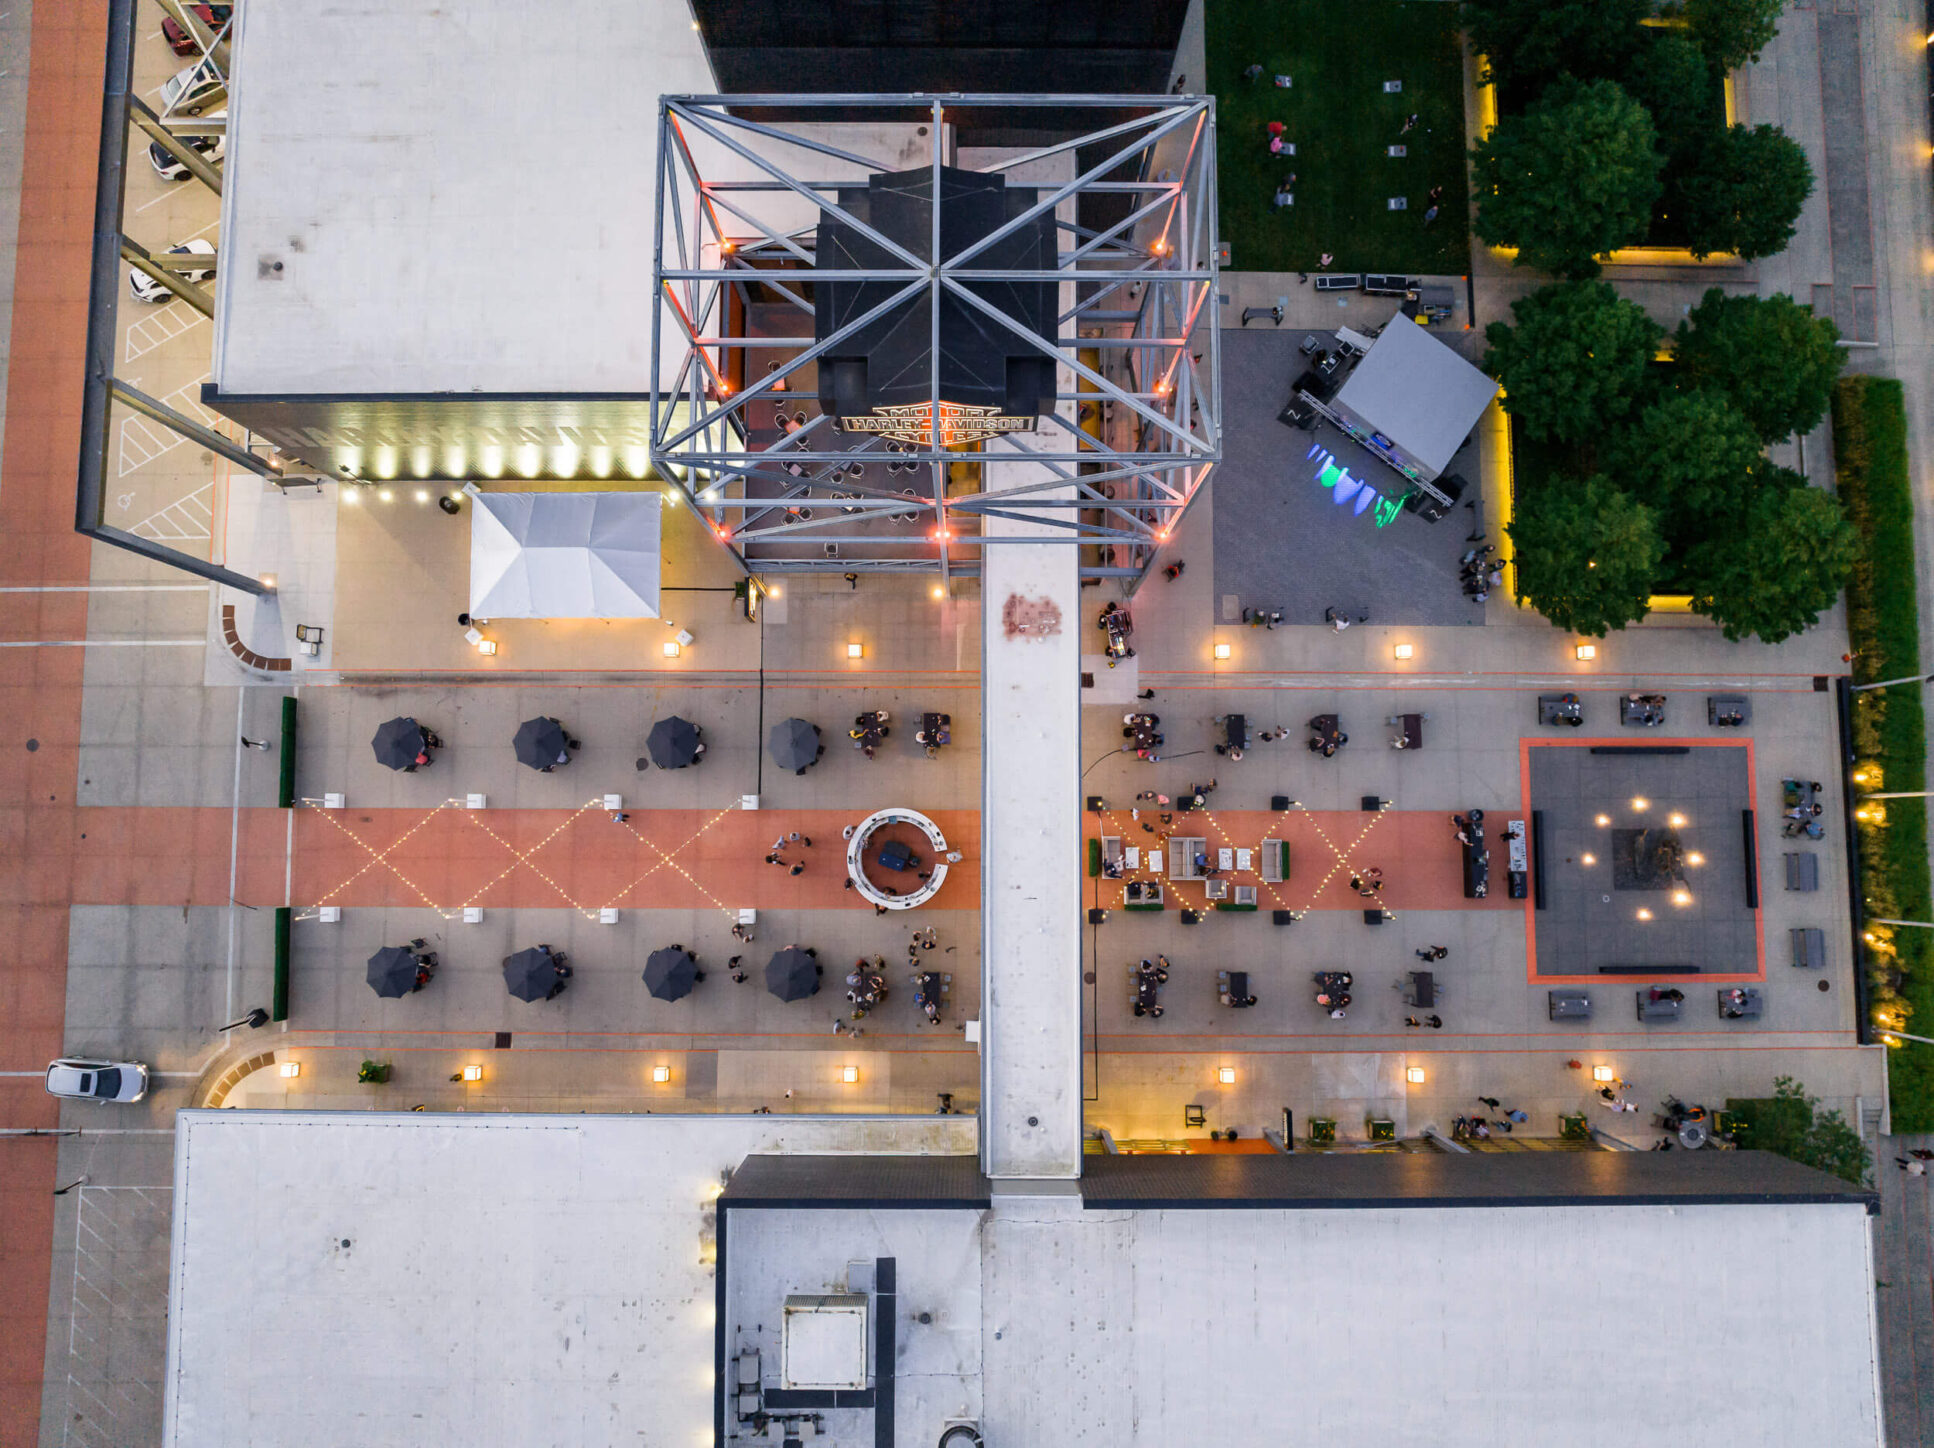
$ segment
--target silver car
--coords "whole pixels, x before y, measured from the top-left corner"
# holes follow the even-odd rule
[[[80,1059],[62,1059],[49,1064],[45,1079],[45,1088],[49,1094],[68,1099],[93,1101],[98,1104],[139,1102],[147,1093],[149,1080],[148,1068],[144,1064],[133,1062],[115,1062]]]
[[[147,274],[135,268],[129,268],[129,281],[131,294],[136,300],[144,302],[165,302],[173,298],[174,294]],[[204,239],[196,238],[169,249],[169,254],[215,257],[216,248]],[[206,282],[215,275],[214,266],[175,272],[184,281],[196,283]]]

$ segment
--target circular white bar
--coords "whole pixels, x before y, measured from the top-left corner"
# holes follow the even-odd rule
[[[949,848],[944,835],[933,821],[919,812],[901,808],[891,808],[875,812],[856,825],[847,844],[846,865],[856,891],[870,903],[891,910],[909,910],[925,903],[938,892],[946,877],[947,867],[941,858]],[[921,882],[915,891],[890,896],[868,879],[863,867],[864,853],[871,838],[880,828],[893,823],[910,824],[920,829],[935,852],[936,857],[927,880]]]

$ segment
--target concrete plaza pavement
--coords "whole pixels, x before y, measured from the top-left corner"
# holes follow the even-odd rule
[[[613,928],[583,923],[578,987],[495,1046],[509,1003],[489,996],[492,955],[519,924],[558,933],[566,911],[535,907],[486,915],[490,946],[453,950],[449,974],[412,1001],[379,1004],[358,978],[364,945],[428,932],[431,912],[373,909],[298,927],[297,1019],[223,1044],[215,1028],[267,996],[269,911],[284,875],[280,830],[255,870],[269,894],[230,904],[229,859],[253,812],[272,813],[275,759],[232,741],[272,736],[281,690],[245,682],[220,650],[200,647],[215,600],[193,582],[71,535],[72,456],[44,457],[38,436],[70,436],[92,185],[91,150],[48,146],[49,128],[85,136],[98,116],[98,20],[44,1],[33,8],[39,185],[75,204],[39,207],[20,229],[35,250],[36,333],[14,337],[8,448],[0,508],[10,539],[9,586],[139,590],[6,598],[17,641],[95,639],[96,647],[7,651],[19,720],[41,747],[20,752],[10,798],[54,864],[13,861],[12,924],[26,967],[6,990],[9,1124],[86,1127],[62,1143],[6,1141],[9,1219],[27,1250],[9,1255],[6,1338],[36,1360],[7,1377],[3,1444],[156,1441],[170,1119],[228,1059],[271,1051],[303,1073],[256,1072],[235,1089],[236,1104],[515,1109],[932,1111],[938,1090],[973,1091],[975,1056],[954,1030],[916,1026],[903,984],[858,1042],[831,1034],[832,998],[788,1008],[717,973],[727,937],[693,910],[637,911]],[[1644,1032],[1609,1008],[1588,1035],[1538,1033],[1541,992],[1527,982],[1521,923],[1509,911],[1407,911],[1375,938],[1349,1022],[1310,1022],[1299,984],[1313,958],[1356,960],[1368,928],[1320,911],[1284,931],[1257,920],[1103,928],[1095,935],[1089,1121],[1122,1137],[1182,1137],[1180,1106],[1205,1103],[1211,1126],[1263,1127],[1328,1111],[1354,1136],[1364,1114],[1389,1111],[1410,1131],[1474,1107],[1478,1092],[1521,1103],[1541,1125],[1589,1103],[1588,1066],[1610,1063],[1650,1098],[1758,1093],[1787,1073],[1853,1116],[1876,1089],[1877,1052],[1853,1047],[1845,966],[1822,995],[1769,962],[1773,1006],[1749,1049],[1719,1050],[1716,1020]],[[923,579],[849,587],[836,577],[788,582],[760,637],[719,602],[679,675],[573,692],[570,681],[521,678],[494,689],[303,687],[302,792],[338,787],[369,808],[435,803],[469,765],[507,808],[566,808],[592,778],[656,808],[695,808],[758,787],[780,809],[864,809],[870,800],[974,809],[979,762],[961,745],[937,763],[914,754],[829,760],[803,778],[757,779],[757,733],[743,721],[764,677],[767,713],[819,711],[829,729],[874,697],[903,712],[951,696],[958,740],[971,740],[978,597],[934,602]],[[1432,712],[1432,745],[1414,759],[1383,749],[1374,723],[1323,773],[1301,752],[1220,765],[1217,805],[1260,810],[1287,775],[1308,803],[1344,809],[1353,793],[1381,793],[1411,810],[1464,808],[1473,789],[1509,795],[1532,693],[1578,688],[1601,717],[1620,688],[1656,686],[1696,721],[1707,688],[1751,691],[1756,737],[1818,759],[1830,738],[1830,704],[1812,682],[1842,669],[1839,618],[1779,648],[1727,645],[1695,618],[1660,618],[1603,642],[1590,665],[1541,620],[1494,599],[1483,628],[1396,629],[1376,620],[1338,636],[1308,617],[1271,633],[1226,625],[1212,588],[1213,484],[1178,534],[1172,555],[1200,560],[1174,585],[1153,579],[1136,600],[1140,670],[1179,752],[1208,748],[1214,716],[1235,707],[1294,726],[1322,708],[1371,717],[1414,705]],[[1870,133],[1917,140],[1875,150],[1881,352],[1852,359],[1907,378],[1916,449],[1926,441],[1924,224],[1902,224],[1886,207],[1925,209],[1925,54],[1906,0],[1862,1]],[[213,812],[232,826],[196,840],[210,893],[166,902],[73,898],[73,867],[93,822],[168,808]],[[61,1048],[141,1055],[171,1073],[144,1105],[101,1128],[101,1112],[51,1108],[32,1077]],[[1806,88],[1808,14],[1790,10],[1782,38],[1746,76],[1748,115],[1763,118],[1761,73],[1779,72],[1776,117],[1814,152],[1825,143]],[[703,947],[709,976],[683,1019],[657,1018],[636,977],[639,950],[674,939]],[[386,775],[362,752],[378,719],[415,710],[462,746],[422,775]],[[525,706],[567,717],[588,748],[572,769],[541,777],[506,765],[508,731]],[[768,916],[759,946],[812,929],[830,963],[894,943],[868,912],[825,910]],[[1449,943],[1447,1029],[1406,1034],[1393,984],[1421,943]],[[643,729],[668,705],[704,724],[714,749],[703,769],[669,777],[634,771]],[[1157,1032],[1099,986],[1152,944],[1187,971]],[[1833,276],[1821,195],[1786,258],[1762,263],[1750,285],[1800,295]],[[1279,280],[1230,276],[1232,307],[1292,295],[1298,324],[1379,321],[1366,298],[1336,307]],[[1222,962],[1273,974],[1262,1006],[1232,1019],[1206,985]],[[1119,756],[1096,765],[1086,790],[1125,800],[1155,775]],[[1480,325],[1538,280],[1478,266]],[[1713,279],[1692,271],[1641,281],[1662,320]],[[1119,742],[1119,705],[1091,707],[1083,767]],[[973,911],[923,916],[960,955],[979,946]],[[1826,849],[1819,903],[1844,912],[1841,853]],[[1774,939],[1795,904],[1769,889],[1763,926]],[[388,1087],[355,1083],[365,1056],[395,1063]],[[1761,809],[1782,767],[1761,744]],[[848,666],[843,645],[863,629],[868,658]],[[1347,550],[1363,540],[1341,532],[1309,546]],[[1159,771],[1162,789],[1212,754]],[[475,1086],[448,1077],[472,1062],[486,1067]]]

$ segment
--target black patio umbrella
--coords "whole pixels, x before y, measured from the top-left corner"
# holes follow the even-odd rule
[[[677,1001],[692,992],[698,972],[695,958],[688,950],[666,947],[652,953],[642,974],[651,996],[666,1001]]]
[[[526,720],[520,724],[513,741],[514,751],[520,763],[539,771],[555,766],[568,751],[568,739],[561,723],[545,716]]]
[[[402,771],[415,764],[425,747],[424,730],[413,717],[396,717],[381,724],[372,739],[372,748],[378,763],[397,771]]]
[[[411,992],[416,982],[418,967],[415,953],[406,947],[388,946],[379,950],[368,959],[367,977],[368,985],[382,998],[399,998]]]
[[[816,993],[820,984],[819,972],[815,960],[799,947],[788,947],[774,954],[766,969],[766,980],[769,990],[782,1001],[791,1002],[804,999]]]
[[[530,1002],[546,999],[558,980],[554,958],[549,951],[540,947],[530,947],[504,958],[503,975],[510,994],[519,1000]]]
[[[654,765],[663,770],[681,769],[695,763],[700,736],[697,727],[681,717],[672,716],[655,722],[647,738],[647,748]]]
[[[818,756],[820,733],[817,726],[797,717],[784,720],[771,730],[768,742],[769,751],[776,764],[783,769],[797,770],[813,764]]]

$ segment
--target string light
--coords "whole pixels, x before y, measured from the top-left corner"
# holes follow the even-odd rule
[[[1340,846],[1330,838],[1312,812],[1298,802],[1276,816],[1279,821],[1299,812],[1307,819],[1318,838],[1335,855],[1336,863],[1318,882],[1306,903],[1299,908],[1290,906],[1277,888],[1277,882],[1264,881],[1256,870],[1258,884],[1269,896],[1277,908],[1290,909],[1299,916],[1312,907],[1332,879],[1343,873],[1360,873],[1351,856],[1385,815],[1386,811],[1373,812],[1363,828],[1347,845]],[[1231,849],[1253,849],[1259,854],[1262,847],[1260,840],[1255,846],[1238,845],[1212,810],[1190,812]],[[1162,858],[1162,846],[1158,844],[1143,849],[1144,866],[1128,874],[1135,877],[1163,878],[1163,872],[1155,862]],[[1127,823],[1119,819],[1117,811],[1105,811],[1101,816],[1104,831],[1127,836]],[[1125,903],[1127,878],[1123,878],[1113,904],[1118,909]]]

